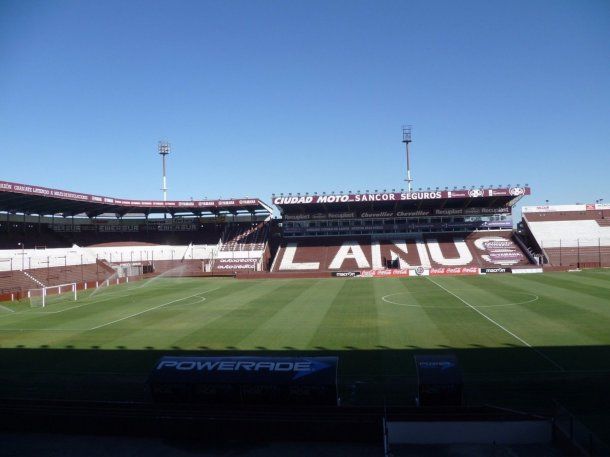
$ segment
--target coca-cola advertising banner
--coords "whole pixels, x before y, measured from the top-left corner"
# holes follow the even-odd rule
[[[263,203],[258,199],[240,199],[193,201],[169,201],[147,200],[130,200],[78,193],[50,188],[0,181],[0,192],[10,192],[31,195],[36,195],[46,197],[84,202],[97,203],[116,206],[139,207],[183,208],[201,208],[211,207],[215,208],[231,206],[247,206],[260,205]]]
[[[416,267],[418,268],[406,269],[393,269],[371,270],[365,270],[360,273],[360,277],[403,277],[408,276],[413,277],[424,276],[447,275],[477,275],[481,272],[480,268],[474,267],[448,267],[432,268]]]
[[[366,278],[369,277],[403,277],[410,276],[410,270],[390,269],[383,270],[367,270],[361,272],[360,277]]]
[[[379,202],[416,201],[425,200],[456,199],[495,197],[503,196],[508,197],[518,197],[526,195],[530,195],[530,187],[510,187],[512,188],[456,190],[405,192],[362,194],[325,195],[303,196],[285,196],[275,197],[272,202],[276,205],[281,205],[323,204],[340,203]]]
[[[480,269],[476,267],[441,267],[439,268],[430,268],[430,275],[477,275],[480,273]]]
[[[511,207],[498,207],[494,208],[467,208],[445,209],[425,210],[403,211],[383,211],[341,212],[318,213],[304,214],[284,214],[283,218],[288,221],[346,219],[354,218],[367,219],[392,218],[424,217],[429,216],[455,216],[507,214],[511,214]]]

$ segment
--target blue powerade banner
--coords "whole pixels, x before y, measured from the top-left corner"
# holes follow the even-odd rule
[[[246,404],[257,403],[286,403],[337,404],[337,377],[338,357],[251,357],[247,356],[231,357],[185,357],[165,356],[159,360],[149,378],[152,393],[154,398],[159,401]]]

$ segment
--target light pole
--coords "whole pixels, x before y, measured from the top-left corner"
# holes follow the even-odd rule
[[[403,138],[402,142],[405,143],[406,147],[407,174],[405,181],[407,182],[407,188],[408,192],[412,192],[412,183],[413,179],[411,178],[410,155],[410,144],[412,141],[411,131],[412,129],[410,125],[406,125],[408,126],[403,126],[402,131]]]
[[[26,268],[24,268],[25,250],[24,243],[20,242],[19,241],[18,245],[21,246],[22,252],[22,258],[21,271],[22,271]]]
[[[167,201],[167,191],[166,168],[166,156],[169,155],[171,147],[169,142],[165,141],[158,141],[158,152],[162,157],[162,168],[163,174],[162,178],[162,182],[163,202]]]

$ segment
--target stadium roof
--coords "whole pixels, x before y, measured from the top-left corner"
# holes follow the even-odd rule
[[[315,195],[302,195],[274,196],[272,202],[284,213],[328,212],[337,211],[388,210],[418,210],[448,208],[466,208],[470,207],[489,208],[512,206],[521,198],[526,195],[530,195],[531,191],[529,187],[508,187],[504,188],[478,188],[455,190],[441,190],[409,192]]]
[[[86,215],[93,218],[102,214],[116,214],[122,216],[129,214],[161,214],[165,213],[174,214],[183,213],[199,215],[216,214],[227,212],[232,214],[253,213],[271,213],[272,209],[260,200],[256,198],[205,200],[169,201],[125,199],[93,195],[29,185],[10,182],[0,181],[0,211],[13,212],[28,214],[50,215],[59,214],[66,216]]]

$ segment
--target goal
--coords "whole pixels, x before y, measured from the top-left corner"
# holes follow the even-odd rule
[[[50,286],[37,289],[32,289],[28,290],[28,296],[31,307],[44,307],[51,303],[77,300],[77,287],[76,283],[70,283],[53,286]]]

